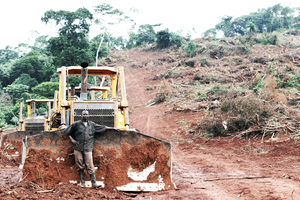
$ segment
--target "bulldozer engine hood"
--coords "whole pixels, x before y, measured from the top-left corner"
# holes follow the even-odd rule
[[[64,130],[64,133],[68,135],[74,137],[72,138],[80,142],[78,145],[73,145],[74,149],[74,150],[81,151],[90,152],[93,150],[94,142],[94,137],[95,133],[101,134],[105,132],[107,126],[99,125],[91,121],[88,121],[86,127],[84,124],[82,120],[80,120],[75,122]]]

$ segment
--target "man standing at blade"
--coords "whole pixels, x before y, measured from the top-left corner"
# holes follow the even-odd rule
[[[93,161],[92,152],[94,144],[94,137],[95,133],[100,133],[98,134],[104,133],[106,129],[110,129],[119,130],[114,128],[101,125],[99,125],[91,121],[88,121],[89,115],[88,110],[82,111],[81,120],[75,122],[64,130],[64,133],[68,135],[72,143],[73,143],[75,159],[76,167],[79,173],[80,178],[80,182],[79,186],[85,187],[85,182],[84,165],[85,163],[87,172],[90,176],[93,188],[101,186],[96,182],[95,170],[94,168]]]

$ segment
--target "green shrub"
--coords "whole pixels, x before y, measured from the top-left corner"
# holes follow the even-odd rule
[[[300,83],[300,71],[297,71],[295,75],[290,75],[290,78],[285,82],[280,80],[280,78],[277,78],[276,80],[278,89],[279,88],[297,88]]]
[[[267,44],[276,45],[276,44],[278,40],[277,35],[266,35],[266,36],[261,38],[260,41],[262,44],[267,45]]]
[[[167,30],[169,29],[165,29],[165,30],[160,31],[156,33],[156,39],[157,47],[163,49],[161,48],[166,48],[172,46],[176,46],[177,48],[181,46],[182,42],[182,37],[177,33],[171,32],[171,33]]]
[[[262,79],[262,75],[259,75],[255,80],[254,84],[252,85],[254,85],[252,89],[252,90],[256,92],[257,91],[258,91],[262,88],[263,84]]]
[[[179,121],[180,124],[187,124],[189,122],[185,121]]]
[[[177,48],[181,46],[182,44],[182,37],[177,33],[172,32],[171,34],[170,32],[170,46],[176,46]]]
[[[160,49],[169,47],[170,43],[170,35],[168,31],[168,29],[163,30],[158,32],[157,31],[156,38],[157,47],[160,48]]]
[[[194,56],[194,52],[196,48],[196,46],[194,42],[191,41],[190,40],[185,48],[186,52],[191,56],[189,57],[193,57]]]
[[[214,86],[207,91],[211,94],[221,95],[225,93],[228,88],[224,87],[220,87],[219,85],[216,85]]]
[[[152,90],[152,86],[151,85],[147,85],[146,90]]]

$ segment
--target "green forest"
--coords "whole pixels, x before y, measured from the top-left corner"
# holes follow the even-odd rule
[[[20,104],[27,99],[44,99],[53,98],[54,91],[58,90],[59,84],[56,69],[62,66],[74,66],[79,65],[83,62],[88,62],[91,67],[96,61],[96,53],[98,59],[102,59],[113,50],[131,49],[140,46],[145,46],[155,43],[155,50],[170,48],[175,49],[183,48],[189,57],[195,56],[196,52],[196,45],[191,39],[189,35],[183,36],[180,31],[176,32],[171,32],[167,29],[156,31],[162,24],[156,24],[152,25],[146,24],[135,27],[135,22],[125,13],[119,9],[115,8],[108,4],[102,4],[95,7],[94,12],[99,16],[113,16],[106,21],[93,15],[91,11],[85,8],[79,8],[75,12],[65,11],[56,11],[50,10],[44,13],[40,20],[46,24],[55,23],[59,28],[57,37],[50,37],[46,35],[37,37],[33,46],[23,43],[15,47],[8,46],[4,49],[0,49],[0,127],[5,129],[12,128],[18,125]],[[200,37],[210,37],[218,41],[217,35],[221,34],[227,37],[239,37],[256,35],[255,41],[251,40],[251,42],[276,45],[277,39],[277,34],[289,30],[300,29],[300,8],[296,8],[284,7],[278,4],[268,8],[260,9],[256,12],[233,19],[233,17],[228,15],[222,17],[220,22],[210,29],[204,32]],[[108,32],[108,26],[116,26],[121,23],[126,23],[131,24],[127,37],[114,37],[112,33]],[[102,31],[96,36],[90,40],[88,38],[91,26],[100,26]],[[79,85],[80,80],[75,77],[70,77],[70,84]],[[40,107],[37,114],[47,112],[46,107]],[[246,46],[250,44],[246,41],[241,39],[240,44]]]

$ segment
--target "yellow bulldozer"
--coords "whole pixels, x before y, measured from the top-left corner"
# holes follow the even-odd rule
[[[103,134],[96,134],[93,155],[94,163],[96,170],[96,178],[103,187],[111,187],[123,191],[155,191],[175,188],[172,182],[171,144],[161,140],[141,133],[137,130],[129,127],[129,115],[124,72],[123,67],[94,67],[84,63],[80,66],[71,66],[58,68],[57,73],[59,77],[59,91],[55,91],[53,99],[34,99],[26,100],[27,106],[27,117],[23,117],[23,107],[21,103],[19,126],[19,131],[2,135],[0,144],[2,148],[11,145],[22,144],[20,166],[23,170],[24,180],[30,180],[46,188],[50,188],[57,184],[66,182],[75,183],[79,181],[79,177],[76,171],[72,145],[68,136],[63,133],[64,128],[76,121],[81,119],[82,110],[89,110],[89,120],[99,124],[120,129],[120,131],[108,130]],[[89,86],[88,81],[88,76],[98,76],[107,77],[108,83],[106,87],[100,86]],[[36,103],[48,103],[48,115],[37,116]],[[71,75],[81,76],[81,82],[80,87],[70,86],[67,78]],[[89,187],[91,183],[87,181],[85,186]]]

